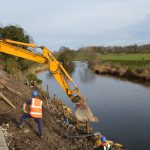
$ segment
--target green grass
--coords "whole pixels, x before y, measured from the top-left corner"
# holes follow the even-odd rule
[[[109,61],[107,60],[116,61],[132,61],[130,60],[135,61],[140,61],[145,60],[150,61],[150,54],[104,54],[106,55],[102,55],[102,60]]]
[[[102,63],[108,63],[112,65],[117,65],[117,64],[122,66],[127,67],[131,69],[135,69],[147,66],[150,66],[150,54],[104,54],[106,55],[101,55],[101,59]]]

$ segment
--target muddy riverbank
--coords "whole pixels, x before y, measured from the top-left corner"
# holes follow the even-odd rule
[[[100,132],[108,138],[116,142],[119,142],[124,145],[129,150],[135,150],[133,149],[139,150],[143,148],[146,150],[150,150],[149,142],[150,134],[148,134],[150,123],[149,115],[150,113],[150,108],[149,110],[150,103],[149,99],[150,95],[150,86],[148,81],[144,80],[140,80],[132,79],[130,80],[123,77],[114,76],[110,75],[98,75],[91,70],[86,63],[82,62],[75,62],[75,67],[74,71],[71,76],[76,84],[80,88],[81,94],[87,97],[87,101],[93,113],[97,116],[100,121],[96,123],[91,124],[91,127],[96,131]],[[42,88],[46,90],[47,89],[46,85],[49,84],[49,92],[52,97],[55,92],[58,98],[65,100],[63,101],[74,110],[74,104],[70,102],[70,101],[62,90],[58,85],[55,79],[50,75],[48,71],[44,71],[37,74],[38,78],[42,80]]]
[[[38,136],[37,127],[37,125],[33,119],[30,119],[25,122],[23,130],[18,129],[17,127],[17,123],[22,113],[22,105],[25,101],[25,99],[30,98],[31,98],[31,94],[33,90],[33,87],[30,87],[25,84],[24,80],[17,80],[11,77],[10,79],[9,75],[5,72],[6,71],[0,70],[0,78],[2,83],[15,90],[22,94],[19,96],[9,91],[6,87],[1,84],[0,89],[1,93],[3,93],[16,107],[16,109],[15,109],[11,107],[7,104],[0,98],[0,124],[2,127],[4,136],[7,143],[9,149],[12,150],[19,149],[17,150],[23,149],[30,150],[28,149],[33,149],[37,150],[42,149],[49,149],[54,150],[58,149],[65,150],[79,150],[81,149],[92,150],[94,145],[93,141],[90,139],[85,138],[79,139],[72,139],[66,134],[67,132],[67,127],[61,123],[65,122],[64,121],[64,112],[59,110],[61,106],[67,106],[60,100],[54,100],[56,101],[51,100],[49,103],[49,109],[45,106],[43,109],[43,121],[44,135],[44,139],[40,139]],[[115,149],[122,150],[122,148],[113,148]],[[42,100],[42,94],[40,94]],[[62,104],[60,105],[55,105],[57,104]]]
[[[89,66],[95,73],[100,74],[104,74],[116,76],[121,77],[137,79],[143,80],[150,81],[150,69],[149,67],[141,68],[134,70],[128,69],[127,67],[117,66],[108,65],[102,64],[89,64]]]
[[[26,98],[31,98],[31,94],[33,90],[33,88],[31,88],[26,85],[25,85],[23,81],[22,82],[14,79],[10,79],[6,72],[2,71],[0,71],[1,72],[0,77],[2,82],[13,89],[19,91],[17,92],[23,93],[21,97],[13,94],[3,86],[2,85],[0,90],[16,107],[16,109],[14,109],[7,104],[0,98],[0,111],[1,123],[6,141],[10,150],[13,149],[25,149],[27,150],[32,148],[33,149],[53,149],[51,150],[62,149],[66,150],[75,149],[92,149],[91,143],[87,141],[85,143],[81,140],[71,140],[66,136],[66,132],[65,132],[67,129],[61,125],[62,114],[54,107],[50,110],[46,108],[44,108],[43,113],[43,121],[44,135],[44,139],[41,140],[38,136],[37,130],[37,126],[34,120],[32,119],[27,120],[24,126],[24,130],[21,130],[17,128],[17,123],[22,113],[22,105],[25,101]]]

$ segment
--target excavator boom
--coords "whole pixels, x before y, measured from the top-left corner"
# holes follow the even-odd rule
[[[1,39],[0,42],[0,52],[6,53],[11,55],[23,58],[34,61],[38,63],[46,63],[47,60],[43,56],[36,54],[32,52],[16,46],[8,44],[9,43],[6,43],[7,40],[2,41]]]
[[[86,102],[82,96],[80,96],[80,92],[78,88],[75,84],[73,80],[64,68],[59,61],[56,60],[56,59],[50,50],[43,46],[39,47],[34,44],[31,44],[20,42],[7,39],[3,40],[0,40],[0,52],[6,53],[12,55],[30,60],[34,61],[38,63],[45,64],[47,65],[48,69],[53,75],[56,80],[63,90],[68,96],[70,98],[72,102],[76,103],[76,111],[75,113],[78,120],[83,121],[93,121],[93,122],[97,121],[96,117],[94,116],[93,115],[91,111],[87,105]],[[27,46],[28,47],[37,48],[41,48],[42,50],[42,55],[37,54],[25,49],[21,48],[15,45]],[[69,83],[70,82],[73,86],[74,87],[72,90]]]

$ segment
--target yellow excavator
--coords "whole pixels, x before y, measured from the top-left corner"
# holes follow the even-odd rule
[[[1,52],[19,57],[26,59],[31,60],[38,63],[42,64],[46,64],[49,71],[51,72],[58,83],[63,90],[68,96],[71,100],[72,102],[76,104],[75,113],[77,120],[84,122],[88,122],[89,121],[93,122],[97,122],[97,119],[93,114],[88,106],[86,102],[86,98],[85,97],[80,95],[80,93],[79,89],[76,85],[73,80],[64,68],[59,61],[56,60],[56,59],[50,50],[43,46],[37,46],[34,44],[25,43],[11,40],[9,39],[3,39],[5,40],[0,40],[0,52]],[[19,47],[18,45],[23,46],[34,48],[40,48],[42,51],[42,55],[34,53],[30,51]],[[72,84],[74,89],[72,91],[71,87],[70,85],[69,87],[69,82]]]

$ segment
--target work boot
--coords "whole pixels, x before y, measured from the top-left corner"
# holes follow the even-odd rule
[[[18,127],[21,131],[23,128],[23,126],[22,125],[18,125]]]
[[[45,137],[42,135],[40,135],[40,138],[43,139]]]

